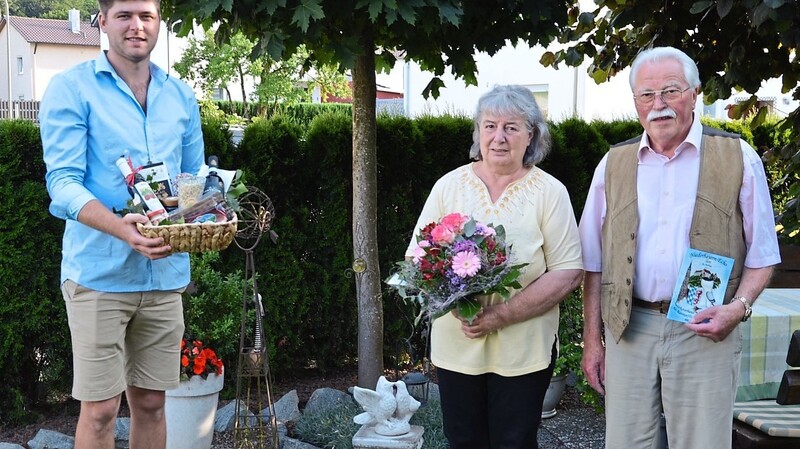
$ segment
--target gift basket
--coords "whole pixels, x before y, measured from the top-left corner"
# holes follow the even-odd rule
[[[182,173],[172,181],[162,182],[161,187],[167,191],[154,191],[148,187],[157,185],[151,174],[145,179],[141,169],[134,169],[130,159],[120,158],[117,164],[127,180],[132,199],[129,203],[133,211],[138,209],[151,219],[147,224],[137,223],[137,228],[143,236],[151,238],[162,238],[165,245],[170,245],[173,252],[194,252],[219,251],[229,247],[237,233],[238,219],[236,212],[237,195],[246,189],[239,179],[241,171],[220,170],[217,166],[217,159],[212,156],[209,160],[208,166],[204,166],[197,175]]]
[[[155,238],[160,237],[164,239],[164,244],[172,246],[172,252],[195,252],[218,251],[225,249],[230,245],[236,235],[238,220],[236,215],[225,202],[221,195],[217,191],[209,195],[205,194],[198,202],[187,208],[179,208],[170,213],[166,221],[171,224],[137,224],[140,233],[146,237]]]
[[[228,247],[232,241],[237,231],[237,218],[234,214],[233,220],[222,223],[189,223],[157,226],[137,224],[141,235],[152,238],[163,237],[165,244],[172,246],[172,252],[196,252],[219,251]]]

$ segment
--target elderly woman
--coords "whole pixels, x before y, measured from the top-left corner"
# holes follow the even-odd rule
[[[544,119],[530,91],[521,86],[499,86],[480,97],[474,118],[473,144],[469,156],[476,161],[447,173],[435,183],[419,218],[416,230],[453,212],[470,215],[479,221],[504,226],[514,263],[528,263],[519,279],[522,287],[505,303],[498,294],[480,298],[481,311],[471,324],[454,312],[437,319],[432,323],[431,358],[437,369],[444,421],[444,430],[451,449],[476,448],[538,448],[537,437],[544,396],[549,384],[557,352],[556,342],[559,318],[559,302],[578,286],[583,274],[577,226],[568,194],[563,184],[536,166],[549,152],[550,135]],[[413,238],[406,255],[411,256],[417,240]]]

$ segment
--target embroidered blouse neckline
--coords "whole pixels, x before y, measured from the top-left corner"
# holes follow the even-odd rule
[[[475,169],[475,162],[471,162],[468,167],[468,171],[473,180],[478,182],[481,187],[481,191],[488,203],[494,206],[500,204],[504,197],[505,197],[517,189],[511,189],[516,185],[525,182],[532,177],[536,170],[535,166],[531,167],[524,175],[519,178],[512,181],[506,186],[498,197],[496,201],[492,201],[490,192],[488,187],[481,177],[478,174]]]

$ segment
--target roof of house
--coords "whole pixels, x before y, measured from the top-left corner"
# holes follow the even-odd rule
[[[93,28],[89,22],[80,22],[81,33],[73,33],[70,29],[70,25],[68,20],[47,19],[10,16],[10,21],[13,27],[30,43],[39,43],[69,45],[100,47],[100,32],[98,28]],[[5,27],[5,17],[0,23],[0,31]]]

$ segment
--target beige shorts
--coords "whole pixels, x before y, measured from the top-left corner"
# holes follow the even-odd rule
[[[130,386],[154,390],[166,390],[176,388],[179,382],[180,343],[184,330],[181,294],[183,290],[127,293],[111,293],[94,291],[67,280],[61,287],[66,306],[72,343],[74,371],[72,396],[80,401],[100,401],[114,397]]]

